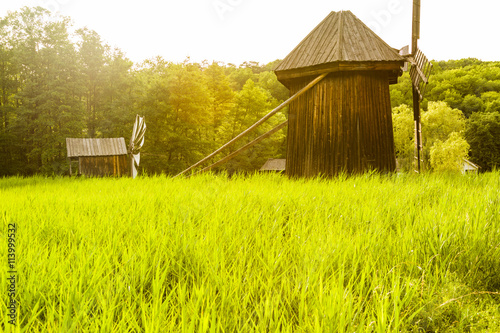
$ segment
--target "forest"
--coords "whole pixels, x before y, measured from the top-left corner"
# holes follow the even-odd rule
[[[96,32],[86,28],[74,27],[70,18],[53,15],[44,8],[25,8],[0,18],[0,176],[45,174],[50,175],[68,175],[65,141],[67,137],[123,137],[129,141],[136,113],[145,116],[147,125],[146,140],[142,153],[141,170],[144,174],[175,174],[196,162],[238,134],[289,97],[289,91],[276,80],[273,70],[280,60],[266,64],[250,61],[238,65],[220,62],[195,63],[187,59],[179,64],[158,56],[139,63],[131,62],[120,49],[110,47]],[[428,170],[455,170],[463,157],[480,165],[482,171],[488,171],[500,166],[500,62],[485,62],[475,59],[433,61],[434,69],[422,106],[423,110],[422,120],[425,164]],[[397,84],[391,86],[395,142],[398,160],[402,169],[412,169],[414,143],[413,134],[411,84],[408,73],[404,73]],[[269,158],[285,158],[286,128],[224,165],[228,172],[257,170]],[[286,108],[246,140],[253,140],[287,118]]]

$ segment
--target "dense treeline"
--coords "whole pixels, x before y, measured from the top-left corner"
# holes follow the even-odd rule
[[[182,63],[171,63],[159,56],[135,65],[118,49],[114,49],[105,44],[97,33],[86,28],[75,29],[68,18],[54,16],[39,6],[8,14],[0,22],[0,175],[64,174],[68,172],[65,137],[130,137],[135,114],[145,115],[148,126],[141,167],[144,172],[174,174],[197,161],[245,129],[288,97],[289,91],[278,82],[272,70],[277,62],[263,65],[253,62],[236,65],[213,62],[193,63],[188,59]],[[461,143],[461,152],[470,150],[470,158],[488,170],[500,164],[500,63],[489,63],[471,59],[437,62],[423,107],[425,113],[430,111],[428,124],[438,119],[456,115],[456,126],[446,133],[427,131],[424,118],[424,134],[427,138],[426,157],[429,161],[447,160],[447,147]],[[396,145],[399,160],[411,164],[413,139],[410,107],[411,103],[411,83],[406,72],[398,84],[390,87],[394,109]],[[269,158],[285,157],[285,128],[224,166],[228,171],[257,169]],[[248,141],[272,128],[286,118],[286,109],[249,137]],[[441,162],[429,165],[439,170]],[[433,101],[446,102],[438,105]]]
[[[422,105],[423,110],[422,125],[425,163],[430,167],[436,169],[443,167],[444,160],[466,157],[480,166],[482,171],[488,171],[500,165],[500,62],[485,62],[475,59],[456,60],[433,62],[434,68]],[[412,135],[413,131],[413,124],[411,111],[404,106],[412,106],[411,82],[407,72],[399,80],[398,84],[391,86],[391,95],[395,124],[396,148],[398,152],[398,158],[407,168],[413,152],[414,139]],[[441,150],[443,163],[433,163],[431,151],[437,152]],[[453,150],[460,152],[457,154],[445,154]],[[397,134],[398,127],[404,130]],[[458,150],[457,145],[463,148]]]
[[[112,49],[102,41],[97,33],[86,28],[74,30],[68,18],[55,17],[42,8],[25,8],[4,18],[0,22],[0,175],[60,174],[67,173],[65,137],[130,137],[136,113],[146,116],[147,131],[141,166],[148,173],[176,173],[200,159],[256,121],[288,97],[288,91],[277,80],[272,70],[274,63],[262,66],[252,61],[238,66],[213,62],[193,63],[188,60],[177,65],[159,57],[134,65],[119,49]],[[262,165],[267,158],[283,156],[285,135],[282,131],[225,166],[231,170],[241,169],[250,170]],[[274,119],[257,131],[254,136],[259,135],[285,119],[285,114],[278,114]]]

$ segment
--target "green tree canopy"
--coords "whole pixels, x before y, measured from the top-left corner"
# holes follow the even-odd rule
[[[239,66],[217,62],[194,63],[189,60],[175,64],[160,57],[152,58],[140,64],[133,64],[121,50],[110,48],[96,32],[86,28],[74,29],[69,18],[57,16],[40,7],[25,8],[0,18],[0,176],[16,174],[28,175],[36,173],[59,174],[67,172],[65,138],[72,137],[130,137],[135,114],[145,115],[148,126],[141,169],[150,173],[176,173],[203,157],[240,133],[288,97],[290,93],[277,79],[273,71],[279,60],[266,64],[248,61]],[[435,152],[449,141],[452,132],[461,134],[466,126],[466,138],[470,145],[472,159],[486,170],[498,166],[497,149],[497,118],[500,111],[500,62],[482,62],[475,58],[434,63],[434,69],[422,107],[424,155],[429,162],[432,147],[437,143]],[[405,72],[397,84],[391,86],[395,143],[398,160],[410,168],[414,149],[413,127],[412,102],[411,80]],[[255,170],[269,157],[285,158],[285,131],[280,131],[223,168],[246,171]],[[286,108],[251,135],[247,141],[267,131],[286,119]]]
[[[392,116],[393,120],[394,136],[395,150],[400,168],[404,170],[410,170],[414,156],[415,142],[413,109],[404,104],[397,107],[393,108]]]
[[[500,112],[492,112],[490,113],[476,113],[472,114],[466,126],[465,136],[471,147],[471,160],[480,166],[484,172],[500,166]]]
[[[466,120],[461,110],[452,108],[444,102],[429,102],[428,110],[422,113],[422,120],[423,142],[425,146],[431,147],[437,140],[446,141],[452,132],[462,133],[464,131]]]
[[[456,132],[452,132],[449,136],[447,140],[443,142],[438,139],[430,149],[430,163],[434,171],[443,172],[443,171],[452,172],[460,172],[462,168],[464,160],[467,159],[470,146],[469,145],[462,135]]]

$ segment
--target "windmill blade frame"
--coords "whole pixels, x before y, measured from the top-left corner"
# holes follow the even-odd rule
[[[131,138],[130,140],[129,151],[131,163],[130,168],[131,177],[134,178],[137,176],[137,168],[140,162],[140,151],[143,146],[145,139],[145,135],[146,127],[145,118],[138,115],[136,115],[136,119],[134,125]]]

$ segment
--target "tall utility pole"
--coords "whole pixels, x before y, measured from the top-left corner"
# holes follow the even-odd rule
[[[421,96],[418,89],[418,84],[414,81],[412,82],[413,102],[413,106],[415,129],[415,153],[417,161],[417,172],[420,173],[421,169],[421,161],[422,141],[421,130],[420,107],[420,100]],[[412,42],[412,55],[414,59],[417,55],[418,45],[418,41],[420,37],[420,0],[413,0]],[[412,66],[416,66],[413,63]]]

